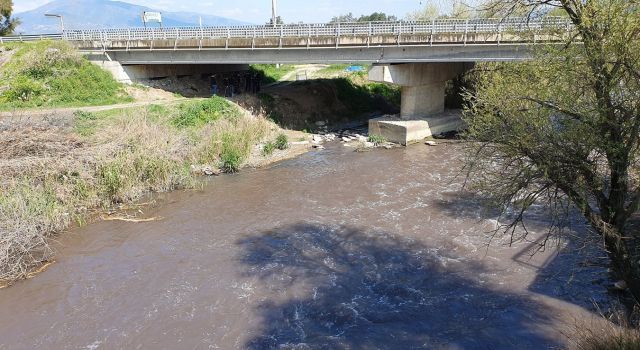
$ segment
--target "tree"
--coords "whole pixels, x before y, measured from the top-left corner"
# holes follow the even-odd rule
[[[397,21],[397,17],[392,15],[388,15],[384,13],[380,12],[375,12],[369,15],[363,15],[356,21],[361,22],[365,22],[384,21]]]
[[[13,4],[12,0],[0,0],[0,36],[4,36],[7,35],[12,34],[14,30],[20,22],[16,19],[11,17],[13,9]]]
[[[438,7],[431,3],[427,3],[423,9],[407,14],[405,18],[410,21],[430,21],[436,19],[440,17],[440,11]]]
[[[356,20],[352,13],[350,11],[350,13],[343,15],[336,16],[332,18],[331,23],[335,23],[342,22],[342,23],[347,22],[355,22]]]
[[[397,17],[392,15],[388,15],[384,13],[380,12],[375,12],[369,15],[362,15],[358,18],[354,17],[353,13],[349,13],[344,15],[336,16],[332,18],[331,23],[346,22],[362,22],[385,21],[397,21]]]
[[[535,204],[545,203],[557,213],[554,227],[549,231],[549,235],[562,234],[562,220],[574,206],[602,239],[615,271],[628,285],[636,300],[640,300],[640,231],[630,228],[630,220],[640,209],[640,0],[505,0],[496,13],[504,15],[524,11],[532,17],[556,8],[564,11],[576,28],[566,45],[542,47],[532,61],[520,63],[497,63],[480,65],[474,73],[476,81],[475,91],[467,94],[470,105],[464,114],[469,127],[467,137],[472,141],[467,166],[474,188],[490,197],[503,208],[510,208],[512,214],[503,229],[515,240],[526,238],[527,232],[523,216]]]
[[[276,19],[276,24],[279,25],[283,25],[284,23],[284,21],[281,16],[277,16]],[[274,25],[273,20],[274,19],[269,19],[269,21],[265,24],[273,26]]]

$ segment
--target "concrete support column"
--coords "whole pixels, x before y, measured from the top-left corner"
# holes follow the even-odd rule
[[[384,65],[373,66],[369,72],[369,79],[373,81],[385,82],[402,86],[402,95],[401,116],[407,118],[428,116],[444,112],[445,92],[446,82],[461,74],[467,69],[468,65],[464,63],[410,63],[408,64]]]
[[[401,116],[386,116],[369,120],[369,133],[382,136],[391,141],[406,145],[413,142],[417,142],[427,137],[452,131],[458,130],[463,126],[463,122],[459,115],[450,115],[444,114],[446,82],[463,73],[470,65],[463,63],[412,63],[408,64],[386,65],[373,66],[369,72],[369,80],[394,84],[402,86],[401,107]]]
[[[427,85],[411,86],[403,86],[401,92],[401,116],[407,118],[434,115],[444,112],[445,106],[445,82],[438,82]]]

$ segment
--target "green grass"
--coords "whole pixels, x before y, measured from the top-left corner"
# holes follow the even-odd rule
[[[273,154],[276,148],[275,143],[271,142],[267,142],[263,147],[262,154],[265,156],[269,156]]]
[[[127,102],[134,100],[124,91],[124,86],[116,81],[111,74],[86,60],[67,44],[63,42],[40,41],[42,42],[24,43],[14,46],[15,53],[6,65],[0,68],[0,87],[7,87],[0,95],[0,109],[28,108],[41,107],[63,107],[105,105]]]
[[[96,122],[99,117],[95,114],[90,112],[80,111],[76,111],[74,114],[74,131],[82,136],[90,136],[95,132]]]
[[[295,70],[295,65],[280,65],[280,68],[276,68],[276,65],[272,64],[255,64],[250,66],[250,70],[257,73],[262,74],[263,77],[262,82],[266,84],[273,83],[280,81],[285,75]]]
[[[221,97],[215,96],[203,101],[184,103],[179,106],[179,113],[172,120],[172,124],[178,128],[199,127],[215,121],[221,119],[223,116],[227,118],[237,118],[241,112],[227,100]],[[152,109],[157,109],[157,106]]]
[[[384,136],[376,135],[369,135],[368,140],[370,142],[377,146],[381,145],[387,142],[386,138],[382,137]]]
[[[357,115],[379,109],[383,107],[381,104],[387,103],[398,106],[400,105],[400,88],[386,84],[378,83],[366,83],[361,85],[348,78],[338,78],[330,80],[335,84],[337,89],[338,99],[345,105],[352,115]]]

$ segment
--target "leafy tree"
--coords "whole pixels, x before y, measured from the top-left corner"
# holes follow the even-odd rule
[[[12,0],[0,0],[0,36],[4,36],[7,35],[12,34],[17,25],[20,23],[17,19],[11,17],[13,9],[13,4]]]
[[[330,23],[347,22],[362,22],[385,21],[397,21],[397,17],[392,15],[388,15],[384,13],[380,12],[375,12],[369,15],[361,15],[358,19],[351,13],[333,17]]]
[[[356,19],[351,12],[350,13],[343,15],[336,16],[332,18],[331,23],[346,22],[354,22],[357,20]]]
[[[284,21],[281,16],[277,16],[276,19],[276,24],[279,25],[283,25],[284,23]],[[273,23],[273,19],[269,19],[269,22],[268,20],[267,25],[274,25]]]
[[[439,8],[435,5],[431,3],[428,3],[420,10],[415,11],[406,15],[405,19],[412,21],[430,21],[439,18],[441,15]]]
[[[429,21],[441,18],[454,18],[465,19],[473,17],[475,14],[472,7],[471,7],[459,0],[454,0],[452,4],[452,10],[448,13],[443,13],[438,6],[431,2],[426,3],[422,9],[407,14],[406,19],[413,21]]]
[[[495,13],[506,15],[523,12],[532,16],[554,9],[563,10],[576,27],[566,45],[542,47],[533,61],[519,63],[497,63],[480,65],[474,74],[477,81],[474,92],[468,93],[469,107],[464,116],[469,126],[467,137],[473,141],[468,159],[469,178],[476,189],[490,197],[510,214],[504,231],[515,240],[527,238],[527,232],[523,222],[524,214],[535,204],[545,203],[554,211],[555,224],[548,235],[562,234],[562,221],[574,207],[578,210],[602,240],[615,270],[621,279],[625,280],[636,300],[640,300],[640,232],[629,223],[640,207],[640,0],[502,0]]]
[[[380,12],[375,12],[369,15],[363,15],[356,21],[360,22],[364,22],[383,21],[397,21],[397,17],[392,15],[388,15],[384,13]]]

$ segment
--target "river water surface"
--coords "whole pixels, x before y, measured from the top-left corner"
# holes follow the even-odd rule
[[[60,239],[58,262],[35,278],[0,291],[0,349],[379,349],[547,349],[566,345],[565,335],[578,323],[595,317],[590,311],[593,301],[605,302],[606,270],[598,252],[566,253],[549,250],[530,257],[531,242],[508,247],[498,240],[487,250],[488,232],[495,227],[495,215],[481,210],[478,199],[460,192],[460,179],[456,179],[462,155],[460,144],[442,144],[434,148],[418,145],[406,148],[358,153],[337,143],[328,145],[327,151],[313,152],[271,167],[213,179],[203,190],[171,193],[158,198],[159,204],[144,214],[164,219],[147,223],[101,222],[69,232]],[[530,224],[533,231],[544,232],[545,215],[532,216]],[[579,231],[587,229],[577,219],[572,229]]]

